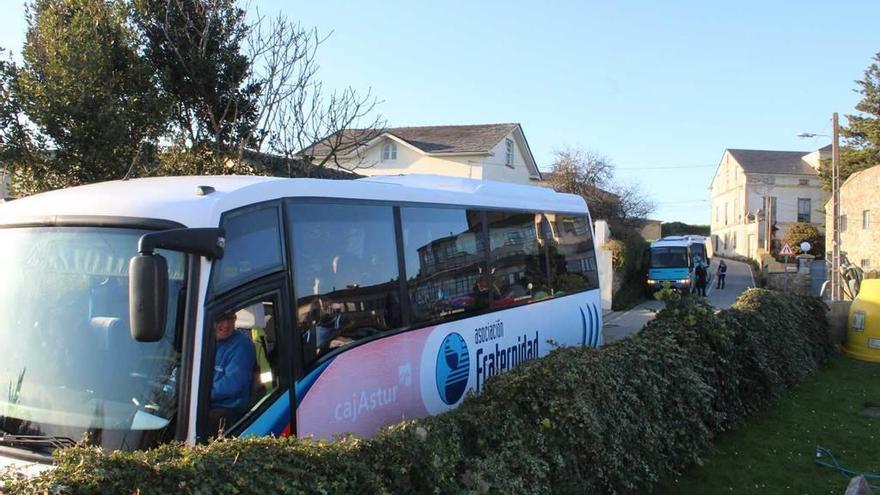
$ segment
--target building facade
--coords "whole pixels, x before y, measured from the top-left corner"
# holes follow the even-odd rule
[[[880,203],[877,199],[877,195],[880,190],[880,165],[852,174],[840,187],[840,233],[841,251],[851,263],[862,268],[865,272],[880,271]],[[833,205],[829,202],[826,208],[826,225],[832,225]],[[826,232],[826,250],[830,251],[833,245],[832,232],[829,228]]]
[[[314,162],[323,161],[331,152],[335,158],[327,161],[327,165],[365,175],[433,174],[531,185],[542,177],[519,123],[503,124],[463,125],[387,128],[380,132],[354,129],[345,131],[342,135],[329,136],[320,142],[301,151],[298,155]]]
[[[824,206],[830,194],[823,189],[817,171],[822,160],[830,159],[830,146],[813,152],[730,149],[725,150],[710,186],[711,194],[711,242],[715,253],[728,256],[735,255],[756,259],[761,252],[765,252],[767,229],[765,213],[769,211],[770,222],[775,228],[771,235],[771,250],[776,250],[791,225],[795,223],[811,223],[824,233]]]

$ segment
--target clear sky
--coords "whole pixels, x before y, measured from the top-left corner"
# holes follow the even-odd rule
[[[795,135],[801,131],[829,134],[831,112],[852,113],[859,96],[852,91],[880,45],[880,0],[717,1],[653,1],[492,2],[488,1],[392,2],[253,0],[249,4],[267,14],[279,12],[332,35],[320,51],[321,78],[328,87],[370,89],[384,101],[379,108],[390,126],[520,122],[541,168],[551,165],[554,150],[567,146],[588,148],[612,158],[621,179],[638,181],[658,205],[654,218],[709,223],[708,186],[724,148],[811,150],[828,144],[827,137],[801,141]],[[0,21],[0,46],[18,51],[25,28],[23,1],[0,0],[5,8]]]

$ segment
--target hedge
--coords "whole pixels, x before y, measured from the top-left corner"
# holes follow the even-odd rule
[[[528,362],[504,375],[491,378],[482,396],[469,396],[457,410],[439,416],[393,425],[368,441],[346,436],[333,443],[284,438],[221,439],[206,445],[189,446],[174,444],[143,452],[105,454],[93,447],[77,447],[56,453],[58,468],[29,480],[8,478],[0,488],[11,493],[608,493],[652,492],[661,480],[701,461],[716,434],[736,427],[741,420],[814,372],[831,354],[824,308],[819,301],[754,288],[743,294],[732,309],[718,312],[699,299],[672,300],[640,334],[600,349],[557,348],[545,359]]]

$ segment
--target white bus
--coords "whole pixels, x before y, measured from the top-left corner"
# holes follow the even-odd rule
[[[111,182],[46,193],[0,205],[0,383],[7,392],[0,399],[0,457],[46,461],[51,450],[87,438],[107,450],[149,448],[173,439],[194,443],[215,435],[221,426],[227,436],[296,435],[322,438],[346,431],[367,437],[383,425],[446,411],[459,404],[468,391],[480,392],[487,378],[550,352],[555,345],[598,347],[604,341],[591,221],[583,199],[542,188],[429,176],[402,176],[343,181],[254,177],[173,177]],[[239,386],[231,396],[218,384],[235,376]],[[221,338],[221,322],[235,316],[235,329]],[[241,344],[229,363],[226,344]]]

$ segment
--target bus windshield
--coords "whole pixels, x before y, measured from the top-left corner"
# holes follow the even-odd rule
[[[128,262],[136,253],[138,239],[145,231],[124,229],[79,227],[0,228],[0,345],[4,349],[0,369],[0,434],[6,446],[17,435],[38,435],[61,441],[47,444],[58,445],[88,437],[90,443],[109,449],[139,450],[173,438],[179,358],[175,343],[176,316],[183,285],[183,254],[162,251],[168,262],[170,277],[167,326],[164,339],[155,343],[140,343],[130,337],[128,302]]]
[[[687,247],[655,247],[651,248],[651,268],[688,268],[688,254]]]

